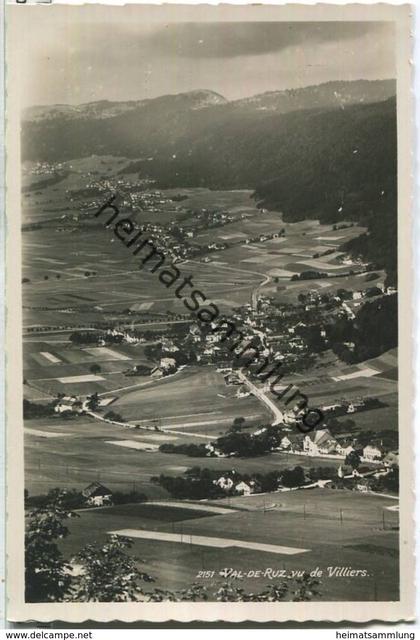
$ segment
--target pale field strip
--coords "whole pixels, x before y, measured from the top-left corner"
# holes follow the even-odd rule
[[[35,257],[34,260],[50,263],[55,264],[65,264],[65,262],[64,261],[51,258],[39,257]]]
[[[310,550],[285,546],[267,544],[226,538],[220,538],[204,536],[199,536],[190,534],[170,533],[153,531],[130,529],[124,529],[120,530],[107,532],[111,535],[116,535],[134,538],[148,539],[156,541],[171,542],[202,546],[222,548],[238,547],[248,549],[282,555],[296,555],[311,551]]]
[[[72,376],[60,378],[54,378],[58,381],[63,384],[70,384],[84,382],[91,382],[102,381],[106,379],[104,377],[92,374],[83,374],[85,375]]]
[[[179,438],[172,436],[168,436],[161,434],[151,435],[147,435],[143,433],[139,437],[140,440],[148,440],[160,442],[162,441],[166,442],[175,441],[179,439]]]
[[[199,416],[213,416],[222,414],[221,410],[206,412],[188,414],[184,414],[168,416],[165,416],[161,419],[168,420],[172,420],[184,418],[191,418]],[[150,424],[150,422],[153,422],[153,419],[143,419],[141,420],[130,420],[134,424]]]
[[[268,271],[269,275],[277,277],[284,277],[289,279],[292,275],[295,275],[295,273],[284,269],[277,268],[273,268]]]
[[[314,238],[316,240],[327,241],[336,241],[344,239],[347,236],[318,236]]]
[[[313,268],[334,270],[341,269],[345,268],[345,265],[339,264],[331,264],[326,261],[317,259],[313,259],[309,260],[305,260],[301,262],[306,266],[308,266]],[[328,257],[327,255],[326,258]]]
[[[34,248],[40,248],[44,249],[45,248],[49,248],[49,245],[33,242],[25,242],[24,245],[25,247]]]
[[[47,432],[35,429],[25,427],[24,432],[28,434],[41,437],[49,438],[62,437],[69,436],[72,434],[60,432]]]
[[[214,436],[210,436],[201,434],[181,431],[176,430],[175,426],[172,430],[172,427],[169,432],[164,429],[165,433],[169,433],[174,434],[186,436],[204,439],[212,441],[214,440]],[[179,426],[182,428],[183,424]]]
[[[61,360],[52,354],[48,352],[45,352],[41,351],[40,354],[42,356],[52,363],[56,364],[62,362],[62,360]]]
[[[106,407],[107,406],[115,400],[115,398],[114,397],[111,397],[107,398],[102,398],[100,402],[100,406],[102,407]],[[117,371],[116,373],[118,373]]]
[[[348,380],[360,377],[370,377],[378,374],[380,371],[368,367],[352,373],[340,375],[341,376],[332,377],[332,380],[336,382],[341,381]]]
[[[110,440],[112,441],[105,440],[104,443],[137,450],[157,452],[159,448],[158,445],[146,442],[137,441],[131,440]]]
[[[236,238],[245,238],[247,237],[245,233],[241,232],[237,232],[233,233],[224,235],[220,235],[219,237],[224,240],[228,240]]]
[[[233,512],[238,512],[238,509],[226,506],[227,507],[221,507],[212,505],[205,503],[200,504],[181,501],[168,502],[166,501],[148,501],[146,505],[153,505],[174,508],[187,509],[195,511],[201,511],[223,515],[229,514]]]
[[[128,360],[132,359],[128,356],[120,353],[112,349],[105,347],[93,347],[84,349],[82,349],[91,355],[96,356],[103,356],[117,360]]]
[[[168,426],[166,425],[162,426],[162,430],[172,432],[173,429],[194,427],[201,426],[211,425],[216,424],[220,424],[225,422],[231,420],[231,417],[226,416],[219,419],[199,421],[197,422],[190,422],[176,425],[172,426]],[[261,416],[258,414],[256,414],[251,416],[247,416],[248,419],[260,418]],[[193,434],[187,434],[190,435],[195,435]]]

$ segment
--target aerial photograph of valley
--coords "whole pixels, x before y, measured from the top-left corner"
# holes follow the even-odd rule
[[[21,184],[23,400],[25,454],[26,602],[93,601],[395,601],[399,599],[399,528],[397,166],[396,82],[393,26],[385,23],[209,22],[135,25],[126,20],[113,26],[75,21],[69,29],[79,30],[70,51],[63,49],[59,14],[53,30],[46,29],[44,46],[31,64],[47,70],[26,78],[27,96],[21,118]]]

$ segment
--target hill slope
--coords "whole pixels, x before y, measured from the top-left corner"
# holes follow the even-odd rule
[[[369,82],[357,81],[352,83],[332,83],[286,92],[276,92],[229,103],[220,95],[207,91],[198,91],[133,103],[94,103],[80,106],[75,115],[73,107],[43,111],[40,107],[22,126],[22,144],[24,159],[58,161],[98,154],[107,154],[143,159],[134,161],[126,170],[155,179],[161,187],[200,186],[216,188],[255,188],[255,196],[262,206],[280,210],[288,221],[315,217],[325,222],[355,220],[368,227],[370,233],[355,240],[346,247],[351,252],[362,255],[388,271],[389,281],[394,283],[396,278],[396,219],[397,203],[396,102],[392,96],[396,84],[392,81]]]

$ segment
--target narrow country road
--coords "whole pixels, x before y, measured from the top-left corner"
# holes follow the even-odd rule
[[[242,372],[238,374],[238,378],[246,385],[253,395],[269,408],[272,413],[274,417],[274,421],[272,423],[273,426],[283,423],[284,420],[282,411],[278,407],[262,390],[256,387]]]

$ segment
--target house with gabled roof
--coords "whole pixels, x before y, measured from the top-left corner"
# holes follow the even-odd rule
[[[319,455],[334,454],[337,449],[337,440],[333,437],[328,429],[319,429],[305,435],[303,443],[303,450],[309,455],[315,456]]]
[[[100,483],[98,482],[94,482],[89,485],[82,491],[82,495],[90,506],[97,506],[112,505],[112,491]]]
[[[377,461],[381,460],[383,456],[383,452],[382,449],[377,446],[373,445],[368,445],[363,448],[363,459],[370,462]]]

